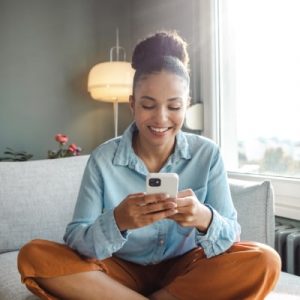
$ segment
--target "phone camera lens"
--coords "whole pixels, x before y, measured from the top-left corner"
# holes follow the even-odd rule
[[[150,178],[149,181],[149,185],[152,186],[160,186],[161,184],[161,179],[159,178]]]

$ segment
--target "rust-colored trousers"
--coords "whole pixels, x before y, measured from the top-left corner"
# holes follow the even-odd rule
[[[113,257],[104,260],[86,259],[65,245],[43,240],[33,240],[21,249],[18,258],[18,266],[22,280],[30,291],[43,299],[51,300],[58,299],[39,286],[34,278],[50,278],[91,271],[102,271],[115,280],[135,291],[145,296],[155,291],[163,288],[175,297],[181,300],[206,299],[238,300],[255,299],[263,299],[273,288],[277,282],[281,267],[280,257],[272,248],[262,244],[250,242],[242,242],[234,244],[229,250],[220,255],[207,259],[202,249],[198,248],[191,251],[182,256],[165,261],[156,265],[142,266]]]

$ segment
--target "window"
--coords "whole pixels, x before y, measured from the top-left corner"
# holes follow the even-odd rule
[[[244,173],[300,178],[300,41],[299,36],[300,20],[299,16],[300,6],[300,0],[223,0],[219,2],[220,88],[221,112],[221,145],[225,161],[229,170]]]
[[[300,10],[300,0],[200,0],[199,5],[199,40],[200,96],[204,104],[204,128],[203,135],[219,142],[229,177],[253,180],[268,179],[273,183],[275,198],[275,215],[300,220],[300,171],[299,164],[300,124],[298,116],[300,112],[300,42],[298,30],[300,26],[300,20],[297,14]]]

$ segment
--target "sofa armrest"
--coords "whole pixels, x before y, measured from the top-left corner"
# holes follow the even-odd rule
[[[259,182],[234,179],[229,179],[230,188],[233,201],[238,213],[238,221],[242,227],[241,240],[255,241],[267,244],[274,248],[275,223],[273,199],[273,189],[271,183],[268,181]]]

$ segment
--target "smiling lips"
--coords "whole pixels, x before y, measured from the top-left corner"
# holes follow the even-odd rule
[[[150,131],[156,135],[162,135],[170,129],[172,127],[160,127],[160,128],[149,126]]]

